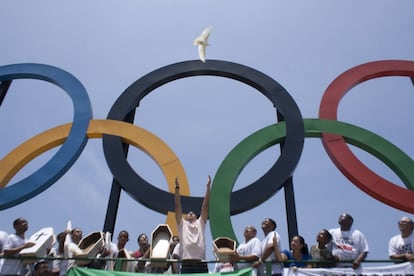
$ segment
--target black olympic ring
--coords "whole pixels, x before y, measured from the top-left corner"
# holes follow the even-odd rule
[[[286,122],[286,137],[283,149],[279,157],[269,170],[257,180],[249,185],[231,193],[231,214],[237,214],[258,206],[265,200],[269,198],[282,188],[286,180],[293,174],[302,153],[304,142],[304,123],[298,107],[286,89],[273,79],[259,71],[243,65],[219,60],[210,60],[205,63],[194,60],[172,64],[153,71],[142,77],[129,86],[115,102],[108,114],[106,119],[128,121],[128,117],[132,114],[138,106],[140,101],[153,90],[169,82],[186,77],[204,75],[220,76],[236,80],[246,84],[256,89],[268,98]],[[104,154],[109,167],[114,177],[128,194],[138,202],[151,209],[164,214],[170,211],[174,211],[174,201],[173,194],[162,190],[150,184],[133,170],[126,159],[121,138],[116,136],[104,135],[103,140]],[[182,196],[182,204],[183,212],[200,209],[202,202],[202,197]]]

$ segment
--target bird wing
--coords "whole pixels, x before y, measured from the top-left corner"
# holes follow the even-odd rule
[[[205,59],[205,54],[206,46],[202,44],[201,43],[198,47],[198,51],[200,60],[203,62],[205,62],[206,58]]]
[[[201,45],[202,44],[202,40],[201,36],[200,36],[196,38],[193,43],[195,45]]]
[[[205,41],[206,44],[212,29],[211,25],[210,27],[205,28],[201,34],[200,36],[203,41]]]
[[[195,39],[193,43],[194,45],[207,44],[207,41],[211,32],[212,27],[206,27],[199,36]]]

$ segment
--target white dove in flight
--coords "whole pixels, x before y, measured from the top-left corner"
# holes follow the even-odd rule
[[[208,45],[208,39],[212,29],[212,27],[208,27],[204,29],[200,36],[199,36],[195,39],[193,43],[194,45],[198,45],[198,49],[199,57],[202,62],[205,62],[206,60],[205,56],[206,48],[206,47],[210,45],[209,43]]]

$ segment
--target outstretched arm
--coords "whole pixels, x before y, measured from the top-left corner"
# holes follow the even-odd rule
[[[175,215],[177,226],[181,221],[182,217],[182,213],[181,200],[179,190],[180,188],[178,178],[177,176],[175,179],[175,192],[174,196],[175,204]]]
[[[208,179],[208,181],[206,187],[206,191],[204,199],[202,205],[200,217],[203,221],[205,224],[207,221],[208,216],[209,202],[210,194],[211,178],[209,174]]]

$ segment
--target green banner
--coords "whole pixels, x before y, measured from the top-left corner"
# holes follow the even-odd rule
[[[134,275],[139,276],[158,276],[161,274],[141,273],[122,272],[118,271],[111,271],[92,269],[77,267],[73,267],[68,271],[67,276],[105,276],[109,275],[128,276]],[[227,276],[250,276],[253,274],[251,273],[252,269],[250,268],[246,268],[236,272],[222,273],[204,273],[190,274],[186,274],[186,275],[209,276],[219,276],[223,274]]]

